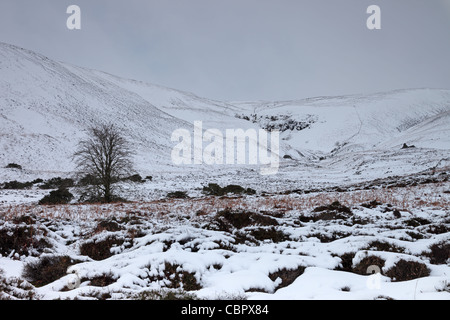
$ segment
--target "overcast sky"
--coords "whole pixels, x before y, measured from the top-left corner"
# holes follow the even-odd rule
[[[53,59],[104,71],[121,76],[192,92],[200,96],[221,100],[284,100],[326,95],[366,93],[405,88],[450,88],[450,0],[129,0],[0,0],[0,41],[17,45],[39,52]],[[67,8],[71,3],[81,7],[81,30],[71,31],[66,28]],[[367,30],[367,7],[373,3],[381,7],[381,30]]]

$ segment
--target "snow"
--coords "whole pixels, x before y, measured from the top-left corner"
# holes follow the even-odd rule
[[[191,273],[200,286],[199,290],[187,289],[201,299],[214,299],[222,297],[243,297],[253,299],[449,299],[448,282],[450,278],[450,265],[446,264],[432,264],[428,255],[430,245],[449,242],[450,233],[434,234],[417,227],[409,227],[405,224],[409,219],[425,216],[436,224],[445,223],[449,213],[443,214],[442,210],[413,210],[399,218],[385,212],[382,206],[371,209],[360,206],[352,207],[353,217],[366,217],[368,222],[360,225],[351,225],[349,220],[327,220],[297,224],[293,223],[300,216],[307,214],[309,210],[292,210],[279,217],[277,229],[289,236],[287,240],[276,242],[266,240],[238,242],[237,231],[250,235],[253,230],[263,227],[255,225],[229,232],[212,230],[209,226],[215,218],[215,210],[199,217],[189,214],[190,203],[180,202],[186,213],[156,216],[149,207],[135,208],[136,204],[102,205],[104,217],[95,219],[78,211],[78,220],[66,220],[58,207],[45,207],[38,216],[46,217],[59,216],[50,220],[37,218],[36,227],[44,229],[53,246],[41,255],[68,255],[79,262],[68,268],[67,275],[35,290],[42,299],[71,299],[83,297],[92,297],[93,292],[112,292],[117,299],[126,299],[133,293],[171,288],[175,275],[164,274],[168,264],[176,267],[176,273]],[[413,261],[426,265],[431,273],[426,277],[396,282],[384,274],[400,260]],[[355,267],[367,256],[378,256],[386,262],[381,269],[382,275],[362,275],[347,271],[338,271],[342,266],[342,258],[348,253],[354,253],[351,263]],[[126,242],[111,248],[111,257],[98,261],[80,254],[80,245],[94,241],[98,243],[111,236]],[[8,277],[20,277],[23,266],[32,261],[36,261],[37,256],[17,256],[0,257],[0,267]],[[280,288],[283,279],[270,276],[279,271],[300,269],[305,269],[293,282]],[[122,230],[93,232],[98,222],[113,218],[120,224]],[[91,285],[89,280],[106,274],[113,279],[111,284],[101,287]],[[395,248],[400,248],[401,252],[377,250],[369,246],[376,241],[389,244]],[[406,232],[421,232],[422,239],[406,239]],[[335,234],[337,239],[322,242],[316,235],[326,236]],[[66,290],[67,285],[78,279],[81,285],[71,290]],[[133,238],[126,235],[137,228],[143,234]],[[176,207],[163,201],[158,204],[160,209]],[[243,199],[251,204],[256,198]],[[13,226],[10,221],[3,225]]]
[[[273,299],[284,300],[359,300],[388,299],[386,298],[401,300],[446,300],[450,299],[450,292],[438,293],[437,291],[446,287],[449,277],[432,277],[424,278],[397,283],[390,282],[390,279],[380,275],[365,276],[339,271],[330,270],[316,267],[310,267],[305,270],[304,274],[300,276],[288,287],[279,289],[276,294],[270,295],[271,294],[257,293],[253,294],[248,298],[259,300],[269,300]]]
[[[126,299],[149,290],[177,290],[170,287],[177,286],[204,299],[241,297],[253,299],[449,299],[450,262],[435,264],[430,257],[432,245],[449,243],[450,90],[422,89],[400,90],[363,96],[320,97],[295,101],[221,102],[199,97],[194,94],[128,79],[51,60],[39,54],[0,42],[0,160],[0,183],[15,180],[23,182],[56,177],[74,177],[73,151],[86,128],[95,121],[112,121],[118,124],[135,149],[135,168],[142,177],[149,175],[154,179],[141,183],[121,182],[116,184],[117,192],[131,202],[100,205],[76,204],[81,190],[75,187],[69,190],[76,195],[72,205],[40,206],[36,203],[51,190],[41,190],[37,185],[25,190],[0,190],[0,231],[17,227],[14,218],[26,215],[34,218],[35,237],[43,237],[52,245],[44,250],[34,249],[23,255],[13,251],[0,258],[0,279],[23,278],[23,267],[46,256],[67,255],[76,261],[65,275],[43,286],[32,288],[40,299],[95,299],[98,292],[108,294],[115,299]],[[257,165],[196,165],[176,166],[171,162],[172,131],[182,128],[191,130],[194,121],[202,121],[204,129],[258,129],[262,126],[308,123],[306,127],[281,132],[281,155],[279,172],[273,176],[262,176]],[[254,224],[239,229],[221,230],[213,227],[218,212],[227,208],[271,216],[278,224],[271,227],[284,235],[283,240],[257,239],[252,234],[270,227]],[[431,272],[427,276],[399,282],[386,276],[387,271],[402,260],[423,263]],[[385,261],[381,275],[362,275],[350,270],[343,271],[345,255],[352,255],[349,268],[357,266],[366,256],[377,256]],[[83,244],[102,241],[111,236],[122,241],[110,248],[110,257],[98,261],[80,252]],[[255,195],[205,196],[201,189],[210,182],[223,186],[236,184],[257,190]],[[314,208],[337,200],[351,208],[351,216],[337,219],[319,219]],[[117,231],[96,230],[98,222],[113,219],[122,227]],[[186,191],[190,199],[167,199],[167,192]],[[186,288],[180,277],[193,277],[199,288]],[[100,287],[94,283],[95,278],[105,275],[111,278],[111,283]],[[281,276],[274,278],[277,273],[297,276],[286,286]],[[424,218],[427,223],[412,226],[408,220]],[[9,163],[21,164],[23,170],[4,168]],[[381,201],[374,208],[361,205],[372,200]],[[383,243],[392,250],[375,247],[377,242]],[[405,142],[416,148],[400,149]],[[432,231],[439,226],[443,231]]]

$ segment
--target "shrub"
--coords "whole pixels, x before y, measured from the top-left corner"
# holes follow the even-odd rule
[[[343,205],[338,201],[335,201],[331,203],[331,204],[323,206],[316,207],[313,211],[314,212],[332,212],[337,213],[352,214],[352,213],[351,209]]]
[[[124,240],[111,235],[102,240],[96,241],[92,241],[83,243],[80,247],[80,254],[83,255],[88,256],[93,259],[98,261],[103,260],[112,256],[114,254],[110,251],[113,247],[120,246],[124,243]]]
[[[14,180],[14,181],[5,182],[3,185],[3,189],[27,189],[31,187],[32,187],[33,183],[31,182],[19,182]]]
[[[134,294],[129,297],[132,300],[198,300],[199,298],[193,294],[187,292],[183,290],[178,289],[176,290],[147,290],[139,292]]]
[[[93,277],[88,279],[86,278],[81,279],[81,283],[82,282],[89,280],[90,281],[89,285],[99,287],[104,287],[112,284],[117,280],[115,276],[110,272],[109,273],[103,274],[102,275]]]
[[[68,267],[78,262],[72,259],[68,256],[42,256],[38,261],[25,264],[23,272],[23,277],[35,286],[38,287],[43,286],[52,282],[66,275]]]
[[[276,289],[282,288],[287,286],[293,283],[299,276],[303,274],[305,269],[307,269],[303,266],[300,266],[296,269],[288,269],[284,268],[277,271],[269,274],[269,278],[273,281],[274,281],[279,278],[281,279],[281,283],[278,285]]]
[[[376,240],[369,243],[368,246],[367,250],[372,250],[390,252],[403,253],[405,252],[404,248],[396,246],[395,244],[390,243],[386,241],[382,241]]]
[[[412,218],[406,221],[405,222],[406,225],[412,227],[416,227],[429,224],[432,223],[428,220],[423,218],[418,217],[416,218]]]
[[[129,176],[122,179],[120,180],[125,181],[129,181],[138,183],[142,183],[146,181],[138,174],[134,174],[134,175]]]
[[[195,276],[195,273],[184,271],[180,265],[167,262],[165,262],[163,273],[164,277],[159,276],[150,280],[154,281],[166,279],[171,282],[165,286],[168,288],[175,289],[181,288],[186,291],[200,290],[202,287],[198,282]]]
[[[4,168],[17,169],[22,170],[22,166],[15,163],[10,163]]]
[[[372,200],[372,201],[362,204],[361,205],[361,206],[366,208],[373,209],[383,204],[381,203],[376,200]]]
[[[257,240],[263,241],[266,240],[272,240],[272,242],[276,243],[284,241],[289,240],[289,236],[284,233],[283,231],[279,230],[274,227],[270,227],[268,228],[259,228],[251,231],[250,234]]]
[[[368,256],[364,258],[357,264],[357,265],[353,267],[353,272],[358,273],[356,274],[367,275],[368,273],[369,267],[374,266],[376,266],[381,270],[385,263],[385,261],[381,258],[377,256]]]
[[[103,220],[98,223],[94,230],[94,233],[99,233],[103,231],[115,232],[118,231],[122,230],[122,227],[115,221],[111,219],[107,219],[109,220]]]
[[[441,234],[446,233],[450,231],[450,228],[445,224],[435,224],[433,225],[429,225],[427,228],[426,232],[434,234]]]
[[[233,211],[228,208],[224,210],[217,213],[214,219],[218,226],[219,230],[226,231],[230,231],[234,228],[240,229],[251,225],[274,226],[278,225],[278,222],[273,218],[259,214],[247,211]]]
[[[430,256],[430,262],[433,264],[443,264],[447,263],[447,260],[450,259],[450,244],[448,243],[443,242],[441,243],[437,243],[430,246],[431,253],[427,254]]]
[[[107,201],[103,195],[95,190],[87,190],[83,192],[82,192],[77,202],[84,203],[92,204],[97,203],[104,203],[121,202],[127,202],[128,200],[119,196],[114,195],[110,195],[110,197],[109,202]]]
[[[313,216],[301,216],[300,219],[301,222],[307,222],[311,221],[316,222],[320,220],[348,219],[352,214],[351,209],[343,205],[339,201],[335,201],[328,205],[316,207],[312,210]]]
[[[39,205],[47,205],[62,204],[66,204],[70,202],[73,198],[73,195],[65,188],[58,188],[60,189],[51,192],[39,201]]]
[[[337,268],[335,269],[341,271],[345,271],[349,272],[353,271],[352,261],[355,256],[355,252],[347,252],[349,253],[345,253],[338,257],[342,258],[341,259],[341,262]]]
[[[42,252],[45,248],[50,248],[53,246],[44,238],[38,237],[42,231],[37,229],[33,226],[16,225],[12,226],[3,227],[0,231],[0,255],[7,256],[14,252],[15,253],[21,255],[27,255]],[[45,235],[45,231],[43,234]]]
[[[409,261],[401,259],[391,268],[385,274],[394,281],[405,281],[423,277],[429,276],[430,271],[426,265],[422,263],[414,261]]]
[[[208,184],[208,186],[204,186],[203,189],[203,193],[210,195],[219,196],[223,196],[230,193],[235,194],[245,194],[252,195],[256,193],[257,192],[253,189],[249,188],[246,189],[241,186],[237,185],[226,185],[228,186],[222,188],[217,184],[213,183]]]
[[[52,189],[69,188],[74,186],[74,180],[69,178],[63,179],[61,177],[57,177],[45,181],[39,188],[44,189]]]
[[[187,192],[183,191],[177,191],[173,192],[170,192],[167,194],[167,198],[178,199],[182,199],[189,198],[187,194]]]
[[[98,185],[100,184],[100,180],[96,177],[92,175],[88,174],[80,178],[77,184],[79,186],[83,186],[81,187],[87,186]]]

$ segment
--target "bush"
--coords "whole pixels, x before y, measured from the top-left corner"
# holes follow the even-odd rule
[[[352,214],[352,213],[351,209],[343,205],[338,201],[334,201],[334,202],[328,205],[316,207],[313,211],[314,212],[328,212],[335,213]]]
[[[345,219],[349,218],[352,214],[351,209],[343,205],[339,201],[335,201],[328,205],[320,206],[313,209],[311,216],[302,216],[299,218],[301,222],[307,222],[311,221],[316,222],[320,220],[326,220]]]
[[[70,202],[73,198],[74,196],[65,188],[58,188],[60,189],[51,192],[39,201],[39,205],[47,205],[62,204],[66,204]]]
[[[69,188],[74,186],[74,180],[69,178],[63,179],[61,177],[57,177],[45,181],[39,188],[42,189],[52,189]]]
[[[234,228],[240,229],[251,225],[274,226],[278,225],[277,220],[263,215],[247,211],[233,211],[230,209],[226,209],[217,213],[214,220],[218,226],[218,229],[222,231],[230,231]]]
[[[109,273],[103,274],[102,275],[91,278],[84,278],[80,280],[83,282],[88,280],[90,281],[89,285],[97,287],[104,287],[113,284],[117,280],[115,276],[110,272]]]
[[[406,221],[405,222],[406,225],[410,227],[416,227],[424,225],[430,224],[432,223],[428,220],[423,218],[418,217],[416,218],[412,218]]]
[[[80,254],[83,255],[88,256],[93,259],[98,261],[103,260],[112,256],[114,254],[110,251],[113,247],[122,245],[125,241],[114,236],[109,236],[104,239],[99,241],[95,241],[83,243],[80,247]]]
[[[14,180],[14,181],[5,182],[3,185],[3,189],[27,189],[32,187],[33,183],[31,182],[23,182],[25,183],[19,182]]]
[[[182,199],[189,198],[187,194],[187,192],[183,191],[177,191],[173,192],[170,192],[167,194],[167,198],[175,198]]]
[[[179,290],[149,290],[141,291],[130,296],[130,300],[198,300],[199,298],[193,294],[187,292],[183,290],[177,289]]]
[[[299,276],[303,274],[305,269],[307,269],[303,266],[300,266],[296,269],[287,269],[285,268],[269,274],[269,278],[273,281],[274,281],[279,278],[281,279],[281,282],[276,289],[279,289],[287,286],[293,283]]]
[[[284,241],[289,240],[289,236],[284,233],[283,231],[279,230],[278,230],[274,227],[271,227],[267,228],[259,228],[251,231],[251,235],[257,240],[263,241],[266,240],[272,240],[272,242],[277,243]]]
[[[92,175],[88,174],[80,178],[77,184],[79,186],[83,186],[81,187],[88,186],[98,185],[100,184],[100,180],[96,177]]]
[[[363,275],[367,275],[369,270],[369,267],[374,266],[376,266],[381,270],[385,263],[385,261],[381,258],[377,256],[368,256],[364,258],[353,268],[353,272]]]
[[[22,170],[22,166],[15,163],[10,163],[4,168],[17,169]]]
[[[388,252],[404,253],[405,249],[394,244],[384,241],[375,240],[375,241],[370,242],[368,245],[367,250],[372,250]]]
[[[394,281],[405,281],[423,277],[429,276],[430,271],[426,265],[422,263],[413,261],[408,261],[402,259],[396,263],[394,267],[390,268],[385,274]]]
[[[4,227],[0,230],[0,255],[7,256],[14,252],[15,253],[20,255],[24,255],[35,254],[43,251],[44,249],[52,247],[50,243],[44,238],[36,237],[43,232],[44,237],[46,234],[39,229],[37,229],[33,226],[26,226],[21,224],[12,226]]]
[[[114,219],[103,220],[98,223],[94,230],[94,233],[99,233],[105,231],[114,232],[122,230],[122,228]]]
[[[225,187],[221,188],[218,184],[212,183],[211,183],[207,185],[209,186],[204,186],[203,189],[203,193],[210,195],[219,196],[223,196],[230,193],[235,194],[246,194],[251,195],[256,194],[256,190],[249,188],[246,189],[241,186],[237,185],[229,185]]]
[[[194,273],[183,270],[182,266],[178,264],[173,264],[165,261],[164,269],[161,273],[156,276],[150,277],[150,281],[164,281],[167,288],[174,289],[180,289],[188,291],[200,290],[202,287],[197,280]]]
[[[448,259],[450,259],[450,244],[448,243],[443,242],[441,243],[437,243],[430,246],[431,253],[429,254],[430,258],[430,262],[433,264],[446,264]]]
[[[39,287],[50,283],[66,275],[68,267],[76,263],[76,262],[68,256],[45,256],[40,258],[37,262],[30,262],[25,264],[23,272],[23,277],[35,286]]]
[[[134,174],[134,175],[129,176],[122,179],[120,180],[125,181],[129,181],[138,183],[142,183],[146,181],[138,174]]]

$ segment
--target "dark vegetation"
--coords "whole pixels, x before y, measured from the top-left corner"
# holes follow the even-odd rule
[[[219,230],[224,231],[231,232],[235,229],[240,229],[245,227],[258,225],[261,226],[275,226],[279,224],[274,218],[260,214],[243,210],[233,210],[228,208],[218,212],[214,218],[212,224]]]
[[[6,223],[0,226],[0,254],[3,256],[8,256],[11,254],[16,254],[20,256],[37,256],[47,249],[52,248],[51,243],[46,239],[47,231],[34,225],[35,220],[29,216],[23,216],[13,220],[13,223]]]
[[[125,242],[122,238],[110,235],[105,238],[100,240],[96,240],[90,241],[83,243],[80,247],[80,254],[88,256],[93,259],[98,261],[103,260],[112,256],[114,254],[110,251],[114,247],[121,246]]]
[[[426,265],[422,263],[414,261],[409,261],[401,259],[393,267],[386,271],[386,275],[394,281],[405,281],[425,277],[430,275],[430,271]]]
[[[132,153],[129,143],[125,138],[119,128],[112,124],[102,124],[100,125],[91,127],[88,131],[88,137],[79,142],[77,150],[74,154],[78,170],[85,175],[92,177],[91,182],[96,182],[91,187],[94,191],[88,193],[95,194],[100,194],[103,201],[107,203],[113,202],[116,198],[113,191],[113,185],[117,179],[125,176],[132,171],[132,163],[131,159]],[[141,176],[130,176],[134,179],[142,180]]]
[[[57,178],[52,178],[43,182],[44,183],[39,186],[40,189],[51,189],[70,188],[74,186],[74,180],[70,178],[66,178],[56,177]]]
[[[109,272],[101,275],[90,278],[85,278],[81,279],[81,282],[89,281],[89,285],[99,287],[104,287],[113,284],[117,280],[113,274]]]
[[[10,169],[15,169],[22,170],[22,166],[15,163],[10,163],[6,166],[4,167]]]
[[[68,256],[53,256],[50,255],[46,256],[42,256],[38,261],[25,264],[23,272],[23,277],[32,284],[37,287],[43,286],[52,282],[59,279],[67,274],[67,270],[70,266],[80,262],[72,259]]]
[[[299,268],[290,269],[284,268],[277,271],[269,274],[269,278],[273,281],[277,280],[278,278],[281,279],[281,283],[277,286],[276,290],[287,286],[293,283],[299,276],[303,274],[306,267],[302,266],[297,267]]]
[[[3,189],[14,189],[19,190],[32,188],[33,184],[32,182],[20,182],[13,180],[15,181],[11,181],[3,183]]]
[[[169,284],[166,284],[166,288],[173,289],[181,289],[187,291],[201,290],[202,286],[198,281],[194,273],[183,270],[182,266],[178,264],[173,264],[166,261],[164,265],[164,270],[162,270],[163,276],[161,274],[149,277],[152,282],[156,281],[169,280]],[[150,266],[147,268],[150,269]]]
[[[67,204],[74,198],[73,194],[70,193],[68,189],[62,187],[58,189],[50,192],[50,194],[45,196],[39,201],[39,205],[50,205],[63,204]]]
[[[237,185],[228,185],[224,187],[220,187],[218,184],[214,183],[209,183],[208,186],[204,186],[203,189],[203,193],[207,195],[219,196],[223,196],[229,194],[244,194],[251,195],[256,194],[256,190],[249,188],[245,188],[241,186]]]
[[[312,210],[311,214],[306,216],[300,216],[299,219],[302,222],[311,222],[309,221],[316,222],[322,220],[326,221],[329,220],[343,219],[344,220],[349,218],[353,215],[351,209],[343,205],[339,201],[335,201],[328,205],[319,206]]]
[[[189,197],[185,191],[173,191],[175,192],[170,192],[167,194],[167,198],[178,199],[184,199],[189,198]]]
[[[430,250],[431,252],[427,254],[426,255],[430,257],[430,262],[433,264],[445,264],[449,262],[447,262],[450,258],[450,243],[446,242],[440,242],[442,243],[437,243],[430,246]]]
[[[364,275],[371,274],[371,272],[369,272],[373,269],[373,265],[379,268],[380,271],[384,266],[385,262],[381,257],[371,255],[364,258],[355,266],[352,269],[352,271],[358,274]]]

